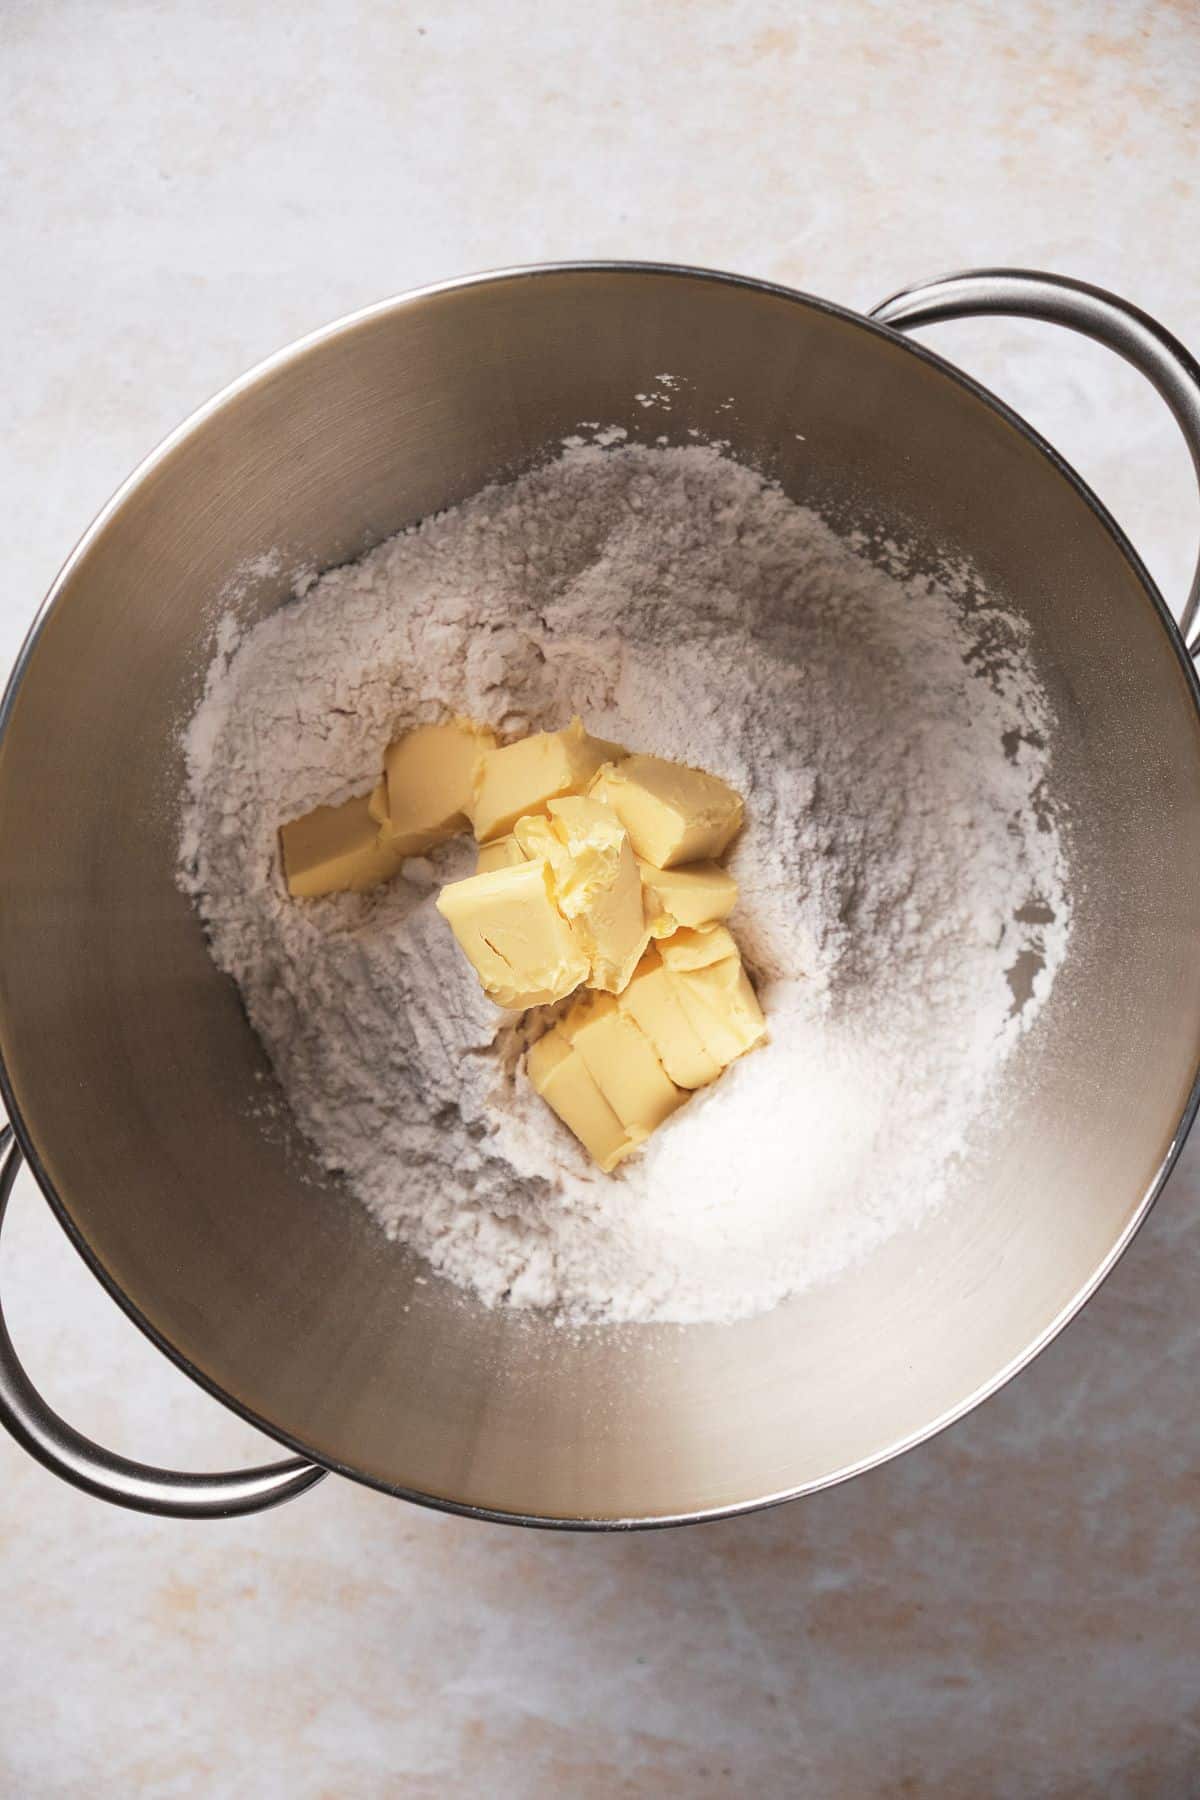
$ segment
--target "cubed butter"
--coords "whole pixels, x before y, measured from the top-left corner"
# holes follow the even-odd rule
[[[687,1099],[687,1093],[670,1080],[653,1046],[632,1017],[609,994],[592,994],[575,1002],[558,1028],[561,1034],[579,1054],[597,1086],[625,1129],[652,1132]]]
[[[481,843],[509,833],[521,816],[544,812],[550,799],[585,790],[600,766],[623,757],[622,747],[589,736],[577,716],[563,731],[538,733],[484,754],[478,774],[473,809],[475,836]]]
[[[736,905],[738,890],[735,878],[716,862],[708,861],[663,870],[639,857],[639,869],[646,897],[646,908],[654,936],[664,937],[681,928],[697,928],[726,918]]]
[[[686,1014],[680,1002],[674,979],[652,950],[644,958],[618,1001],[619,1007],[634,1021],[651,1043],[671,1081],[681,1088],[694,1089],[712,1082],[720,1073],[721,1065],[708,1049],[704,1038]]]
[[[741,797],[719,777],[662,758],[636,754],[600,771],[591,787],[592,796],[611,806],[624,825],[636,854],[659,869],[722,856],[742,822],[743,812]]]
[[[619,993],[626,985],[647,944],[650,935],[641,880],[627,834],[612,809],[586,797],[568,796],[549,801],[546,816],[525,817],[516,823],[513,836],[526,855],[542,855],[550,865],[557,907],[572,923],[590,962],[589,985],[611,993]]]
[[[676,977],[681,1001],[711,1055],[725,1066],[760,1043],[766,1037],[766,1024],[756,995],[739,956]]]
[[[644,1139],[645,1132],[627,1130],[598,1087],[581,1055],[557,1028],[540,1038],[528,1054],[527,1068],[534,1089],[576,1136],[603,1172],[608,1173]]]
[[[457,718],[441,723],[419,727],[389,745],[384,756],[383,794],[377,787],[371,802],[376,815],[382,807],[384,831],[402,845],[404,855],[418,855],[470,826],[477,775],[482,758],[496,745],[493,733],[467,719]]]
[[[731,935],[720,925],[704,931],[682,931],[661,942],[644,958],[620,1003],[651,1041],[669,1077],[681,1087],[694,1088],[712,1081],[727,1065],[762,1041],[766,1033],[764,1017]]]
[[[759,1043],[766,1034],[765,1020],[733,938],[722,925],[704,931],[682,932],[658,944],[659,956],[671,980],[682,1011],[711,1058],[724,1067]]]
[[[370,811],[369,796],[359,796],[339,806],[322,806],[302,817],[284,824],[279,833],[282,861],[288,888],[293,897],[314,898],[342,891],[364,891],[396,876],[404,859],[395,845],[385,842]]]
[[[482,874],[497,869],[514,866],[528,859],[515,838],[509,835],[479,846],[477,860],[476,873]]]
[[[571,993],[589,975],[589,960],[554,901],[549,867],[543,858],[482,873],[445,886],[435,902],[476,971],[485,990],[497,1004],[512,1010],[554,1002]]]

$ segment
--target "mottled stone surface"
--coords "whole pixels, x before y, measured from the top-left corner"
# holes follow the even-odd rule
[[[112,1512],[64,1488],[0,1441],[0,1791],[6,1795],[571,1796],[728,1794],[1186,1796],[1200,1791],[1200,1627],[1197,1603],[1200,1144],[1194,1147],[1126,1261],[1077,1323],[1016,1383],[948,1436],[848,1487],[765,1516],[679,1533],[593,1539],[527,1534],[439,1517],[333,1481],[290,1509],[242,1524],[185,1527]],[[407,285],[474,268],[558,255],[640,255],[745,269],[864,307],[913,279],[981,262],[1048,266],[1120,288],[1200,346],[1196,101],[1200,86],[1200,16],[1192,4],[806,4],[439,4],[124,1],[9,0],[0,19],[0,115],[6,568],[0,588],[0,660],[7,664],[58,561],[119,478],[184,413],[262,354],[338,313]],[[119,1449],[197,1467],[253,1457],[262,1446],[158,1357],[98,1291],[23,1177],[3,1255],[4,1300],[32,1372],[68,1415]],[[1184,589],[1198,535],[1194,489],[1170,422],[1132,374],[1092,348],[1033,327],[990,322],[930,334],[1036,421],[1109,499],[1172,598]]]

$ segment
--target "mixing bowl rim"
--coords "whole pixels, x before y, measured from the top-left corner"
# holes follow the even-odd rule
[[[0,748],[12,716],[19,690],[43,630],[76,571],[118,513],[159,466],[231,402],[335,340],[428,300],[463,290],[555,276],[652,276],[711,282],[785,300],[837,318],[877,337],[959,386],[1017,431],[1076,491],[1131,565],[1182,669],[1195,714],[1200,721],[1200,679],[1173,616],[1139,554],[1112,515],[1070,463],[1019,414],[986,387],[935,351],[852,309],[786,285],[701,266],[637,260],[585,259],[505,266],[411,288],[336,318],[259,361],[194,410],[137,464],[84,531],[56,575],[27,632],[0,698]],[[1034,1360],[1083,1307],[1118,1263],[1162,1192],[1200,1107],[1200,1053],[1196,1059],[1187,1100],[1157,1169],[1121,1234],[1085,1283],[1031,1343],[961,1401],[921,1427],[877,1451],[816,1480],[720,1506],[643,1517],[553,1516],[507,1511],[392,1484],[321,1453],[239,1401],[167,1339],[105,1269],[54,1186],[21,1113],[9,1076],[0,1012],[0,1095],[26,1162],[66,1236],[105,1290],[161,1353],[209,1395],[268,1437],[319,1466],[366,1486],[432,1509],[496,1523],[546,1529],[605,1531],[660,1528],[738,1517],[828,1489],[888,1462],[939,1434],[989,1399]]]

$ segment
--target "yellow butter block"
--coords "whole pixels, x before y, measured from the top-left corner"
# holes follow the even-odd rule
[[[528,859],[515,838],[509,835],[479,846],[477,860],[476,873],[486,873],[493,870],[516,865]]]
[[[619,1007],[635,1022],[653,1046],[669,1078],[680,1088],[693,1089],[709,1084],[720,1074],[721,1064],[711,1053],[704,1038],[682,1008],[673,977],[652,950],[642,961],[618,1002]]]
[[[712,860],[668,869],[659,868],[639,858],[639,868],[654,936],[664,937],[681,928],[697,928],[726,918],[735,906],[738,895],[737,882],[729,872]]]
[[[716,776],[661,758],[637,754],[599,772],[590,790],[593,796],[611,806],[621,820],[637,855],[663,871],[683,863],[720,858],[742,823],[743,811],[741,796]]]
[[[712,1058],[724,1067],[759,1044],[766,1035],[766,1023],[750,980],[735,949],[734,954],[722,960],[670,971],[681,1008]]]
[[[578,1053],[603,1096],[626,1129],[652,1132],[686,1100],[687,1096],[668,1076],[654,1048],[633,1018],[608,994],[592,994],[574,1003],[558,1030]]]
[[[698,970],[739,955],[736,943],[728,929],[720,924],[698,929],[682,929],[658,942],[658,951],[663,965],[673,972]]]
[[[602,1093],[578,1052],[556,1028],[541,1038],[529,1052],[527,1066],[533,1087],[581,1142],[603,1172],[609,1172],[643,1140],[645,1132],[627,1130]]]
[[[379,826],[370,814],[369,797],[359,796],[339,806],[322,806],[302,817],[284,824],[279,832],[282,861],[289,892],[295,897],[314,898],[342,891],[364,891],[396,876],[404,859],[397,847],[382,840]]]
[[[469,720],[457,718],[437,724],[419,727],[389,745],[384,756],[383,795],[377,787],[371,801],[376,816],[383,805],[385,831],[403,846],[405,855],[417,855],[469,827],[480,760],[496,745],[493,733]]]
[[[544,855],[551,867],[556,903],[572,924],[590,962],[589,985],[616,994],[625,987],[649,940],[644,893],[635,858],[626,833],[612,809],[587,797],[569,796],[549,801],[546,816],[521,819],[514,828],[514,836],[527,855]]]
[[[475,836],[482,843],[510,832],[523,815],[542,813],[551,799],[584,790],[600,767],[624,754],[621,747],[589,736],[577,716],[563,731],[537,733],[484,755],[478,774],[473,809]]]
[[[443,887],[436,903],[478,974],[485,991],[498,1005],[515,1010],[550,1003],[569,995],[589,974],[589,961],[554,901],[548,864],[540,859],[485,872]]]

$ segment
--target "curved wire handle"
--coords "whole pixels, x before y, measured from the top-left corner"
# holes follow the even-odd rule
[[[988,315],[1015,316],[1064,325],[1112,349],[1150,381],[1168,405],[1183,433],[1200,483],[1200,364],[1172,334],[1141,310],[1108,291],[1078,281],[1037,271],[998,268],[967,271],[895,293],[868,316],[899,331],[967,316]],[[1200,653],[1200,634],[1192,635],[1200,605],[1200,560],[1178,625],[1192,657]]]
[[[0,1420],[20,1445],[56,1475],[88,1493],[130,1509],[167,1516],[193,1518],[229,1517],[262,1510],[299,1495],[324,1477],[328,1471],[299,1459],[290,1459],[243,1472],[220,1474],[193,1474],[164,1471],[129,1461],[91,1442],[55,1414],[33,1387],[17,1356],[0,1309]],[[0,1130],[0,1230],[21,1161],[21,1153],[10,1126]]]

